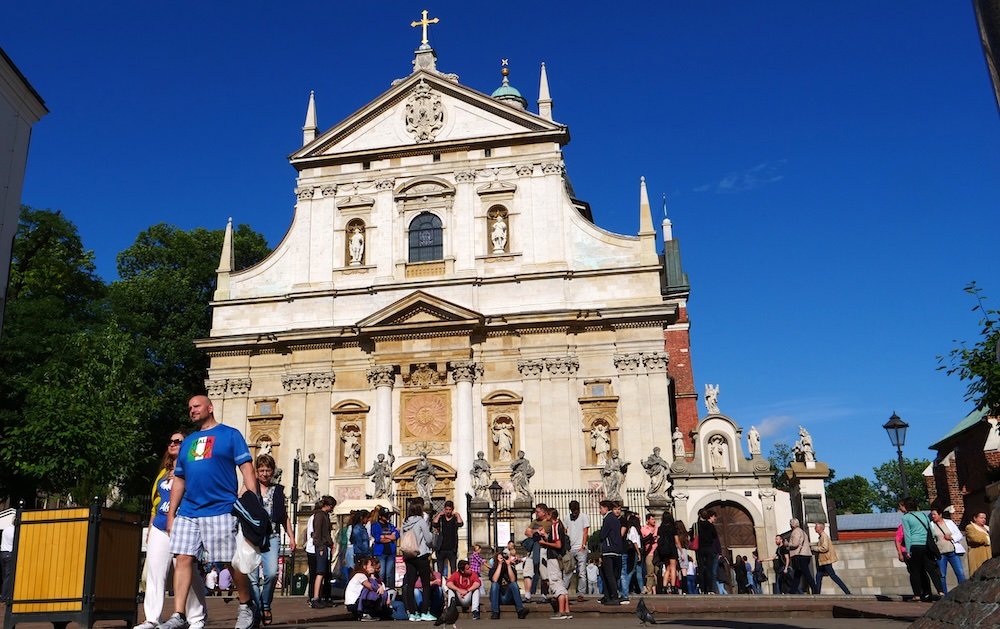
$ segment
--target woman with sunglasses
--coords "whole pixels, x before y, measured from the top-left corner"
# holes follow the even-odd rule
[[[173,473],[176,461],[181,451],[185,434],[176,430],[171,436],[161,462],[160,470],[152,486],[152,507],[146,542],[146,586],[143,606],[146,620],[133,629],[154,629],[158,626],[166,589],[166,579],[172,559],[169,537],[166,528],[167,514],[170,502],[170,492],[174,478]],[[203,629],[205,621],[205,588],[200,572],[195,570],[192,577],[191,592],[187,599],[186,615],[191,629]]]

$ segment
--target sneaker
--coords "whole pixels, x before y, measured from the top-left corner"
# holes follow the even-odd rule
[[[419,616],[420,621],[428,621],[433,622],[437,620],[437,618],[431,614],[429,613],[424,613]]]
[[[188,621],[178,613],[175,613],[162,623],[157,626],[157,629],[188,629],[189,625]]]
[[[377,619],[368,614],[363,614],[361,618],[360,619],[361,622],[369,622],[376,621]]]
[[[147,621],[133,627],[133,629],[157,629],[158,625],[159,624],[151,621]]]
[[[561,615],[560,618],[566,620],[571,619],[574,617],[570,614],[566,613]]]
[[[552,620],[560,620],[564,617],[562,615],[558,614],[554,615],[549,617]]]
[[[630,603],[630,599],[628,598],[621,598],[619,601],[619,605],[629,605]]]
[[[235,625],[235,629],[257,629],[258,625],[258,615],[256,611],[256,607],[252,601],[246,604],[240,604]]]
[[[500,614],[497,612],[492,612],[490,618],[494,620],[500,619]]]
[[[473,620],[479,620],[480,618],[480,611],[478,610],[472,610],[471,615]]]
[[[409,614],[408,617],[408,621],[415,622],[419,622],[421,619],[420,615],[416,614]]]
[[[517,616],[519,619],[523,619],[528,615],[528,611],[527,609],[522,607],[521,609],[517,610]]]

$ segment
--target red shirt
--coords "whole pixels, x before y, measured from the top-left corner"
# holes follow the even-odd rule
[[[448,578],[446,582],[459,589],[469,591],[479,588],[481,584],[480,578],[476,573],[472,573],[467,576],[458,571],[453,572]]]

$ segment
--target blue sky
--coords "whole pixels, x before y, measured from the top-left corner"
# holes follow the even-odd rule
[[[321,129],[332,126],[408,74],[420,33],[408,25],[424,7],[442,20],[430,31],[440,70],[459,74],[463,84],[488,93],[500,85],[499,59],[510,59],[511,81],[536,108],[539,63],[546,62],[557,121],[568,125],[573,139],[564,152],[576,194],[591,203],[599,226],[629,235],[638,231],[638,180],[644,175],[655,203],[665,194],[692,285],[693,361],[698,388],[719,382],[721,410],[745,426],[758,425],[766,451],[775,440],[793,441],[800,423],[812,431],[819,456],[843,475],[864,474],[895,455],[881,426],[894,410],[912,426],[905,454],[930,456],[926,448],[971,410],[963,400],[964,384],[936,370],[937,356],[978,333],[977,316],[961,287],[974,278],[1000,304],[997,239],[1000,234],[1000,127],[969,2],[808,2],[550,2],[535,6],[463,2],[181,2],[9,3],[0,22],[0,44],[46,100],[51,113],[34,128],[23,200],[31,206],[58,208],[77,224],[104,277],[114,278],[115,255],[154,222],[222,228],[228,216],[253,226],[276,244],[292,220],[294,174],[285,157],[300,146],[307,96],[315,89]]]

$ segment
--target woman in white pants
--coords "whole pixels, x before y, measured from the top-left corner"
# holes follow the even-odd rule
[[[146,542],[146,586],[143,606],[146,620],[132,629],[155,629],[160,623],[159,618],[162,610],[166,588],[166,579],[172,558],[168,533],[166,531],[166,516],[169,506],[174,466],[178,457],[184,434],[178,431],[172,434],[163,457],[161,467],[152,488],[152,507]],[[192,580],[191,592],[187,600],[186,616],[191,629],[203,629],[206,620],[205,607],[205,587],[200,571],[195,570]]]

